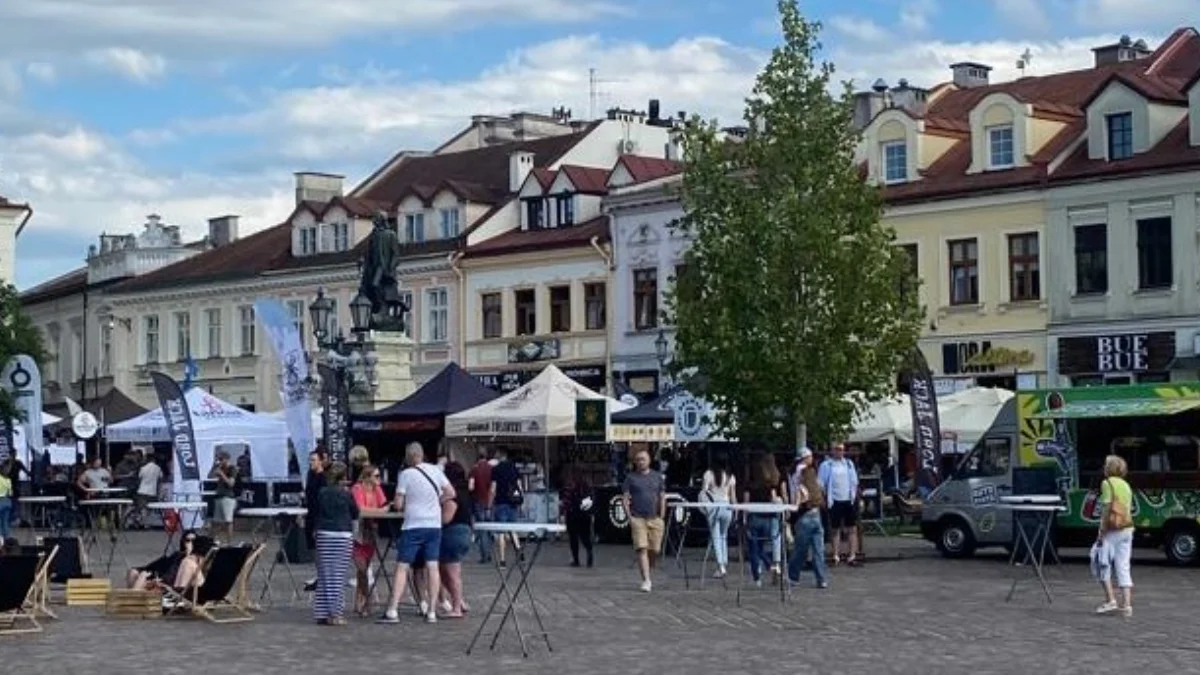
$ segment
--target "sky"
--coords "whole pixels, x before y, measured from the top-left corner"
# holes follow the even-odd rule
[[[661,99],[664,112],[685,110],[732,125],[740,123],[742,102],[779,35],[776,0],[87,0],[0,0],[0,196],[31,205],[35,214],[18,241],[17,286],[24,289],[80,266],[100,233],[139,233],[149,213],[159,214],[193,240],[206,233],[208,217],[240,214],[242,236],[283,221],[291,211],[295,171],[338,172],[352,186],[401,149],[430,150],[467,124],[472,114],[545,113],[562,104],[580,118],[589,115],[589,69],[596,69],[598,112],[613,106],[644,109],[649,98]],[[1200,24],[1200,0],[803,0],[802,12],[822,22],[823,53],[839,74],[864,89],[878,78],[929,87],[948,78],[948,64],[965,59],[991,65],[993,82],[1017,77],[1015,62],[1027,50],[1033,55],[1027,75],[1089,67],[1092,48],[1127,34],[1155,46],[1176,27]]]

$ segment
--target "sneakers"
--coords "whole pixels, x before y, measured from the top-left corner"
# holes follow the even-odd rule
[[[1106,614],[1114,612],[1120,609],[1118,605],[1115,601],[1109,601],[1100,605],[1096,610],[1096,614]]]
[[[393,609],[388,609],[375,623],[393,625],[399,623],[399,618],[397,610]]]
[[[828,589],[829,585],[827,581],[820,581],[816,586],[816,588],[821,589]]]
[[[1126,606],[1121,609],[1121,612],[1124,618],[1132,618],[1133,612],[1132,606]]]
[[[652,592],[652,582],[649,580],[644,580],[640,586],[641,592],[648,593]]]
[[[423,600],[419,604],[419,613],[422,615],[428,615],[430,612],[429,604]]]
[[[430,612],[425,615],[425,622],[428,624],[434,624],[438,622],[438,618],[435,612]]]
[[[713,578],[716,579],[721,579],[725,577],[727,573],[726,568],[720,565],[714,573]]]
[[[443,600],[440,604],[440,609],[445,613],[451,613],[453,609],[452,603],[448,600]]]

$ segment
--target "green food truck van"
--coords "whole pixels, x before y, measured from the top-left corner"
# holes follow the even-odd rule
[[[1180,565],[1200,563],[1200,383],[1167,383],[1124,386],[1104,386],[1022,391],[1006,404],[991,427],[951,475],[924,500],[921,531],[947,557],[967,557],[983,546],[1013,546],[1012,512],[995,507],[1001,497],[1013,493],[1015,469],[1044,469],[1036,473],[1051,475],[1068,508],[1057,520],[1053,540],[1057,546],[1089,546],[1095,539],[1100,513],[1098,499],[1105,455],[1123,456],[1130,470],[1127,478],[1134,490],[1135,546],[1164,548],[1168,559]]]

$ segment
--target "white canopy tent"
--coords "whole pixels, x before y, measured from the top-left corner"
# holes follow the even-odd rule
[[[895,440],[898,429],[907,425],[910,429],[912,412],[910,398],[905,394],[900,394],[894,397],[871,402],[862,410],[855,415],[851,424],[853,430],[847,441],[854,443],[865,443]]]
[[[55,424],[61,421],[63,418],[41,411],[41,422],[43,427]]]
[[[954,452],[968,452],[988,430],[1006,402],[1014,396],[1013,392],[999,388],[971,387],[939,399],[938,403],[940,428],[943,435],[943,452],[948,452],[952,445]],[[907,442],[912,442],[912,421],[910,417],[901,428],[897,429],[897,437]]]
[[[446,417],[445,428],[447,437],[505,436],[510,437],[545,438],[575,435],[576,400],[608,400],[609,413],[625,410],[632,406],[597,393],[575,382],[551,363],[535,378],[521,387],[498,398],[471,409]]]
[[[184,394],[190,410],[202,477],[206,476],[218,448],[226,449],[234,459],[246,449],[250,451],[253,476],[264,478],[282,478],[288,476],[287,427],[282,419],[249,412],[219,399],[199,388],[193,387]],[[107,426],[106,437],[109,442],[170,442],[171,438],[161,409],[157,408],[129,420]]]

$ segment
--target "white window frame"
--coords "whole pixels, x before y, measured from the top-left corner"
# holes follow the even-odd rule
[[[414,212],[404,214],[405,229],[404,233],[406,242],[411,243],[420,243],[427,240],[426,236],[425,225],[424,212]]]
[[[176,344],[176,361],[183,361],[189,356],[191,351],[192,341],[191,315],[190,311],[174,312],[174,317]]]
[[[299,228],[300,234],[300,255],[316,255],[319,251],[319,234],[317,225],[312,225]]]
[[[144,363],[151,364],[159,363],[161,354],[160,327],[159,315],[145,315],[142,320],[143,344],[144,351],[143,358]]]
[[[439,232],[442,239],[452,239],[458,237],[461,231],[461,210],[458,206],[451,208],[439,209]]]
[[[449,295],[447,287],[441,286],[426,289],[424,293],[425,319],[423,329],[424,343],[444,343],[449,341],[448,321],[449,315]]]
[[[256,320],[253,305],[243,305],[238,307],[239,321],[239,356],[253,356],[256,352]]]
[[[987,165],[989,169],[1005,169],[1014,167],[1016,163],[1016,141],[1015,130],[1012,124],[993,125],[986,128],[987,140]],[[1001,138],[996,137],[1004,132],[1007,132],[1008,151],[1009,155],[1007,162],[996,162],[997,144],[1005,141]]]
[[[333,251],[338,252],[349,250],[349,222],[340,222],[333,225]]]
[[[222,316],[223,312],[221,308],[207,308],[205,312],[207,343],[207,358],[219,358],[222,354]]]
[[[898,140],[881,143],[880,152],[883,182],[886,184],[893,184],[906,182],[909,180],[908,171],[908,145],[906,140]],[[890,170],[892,165],[889,159],[889,151],[895,149],[900,149],[900,176],[893,177]]]
[[[101,371],[103,375],[110,375],[112,372],[112,338],[113,328],[106,324],[101,325],[101,344],[100,348],[101,366]]]

